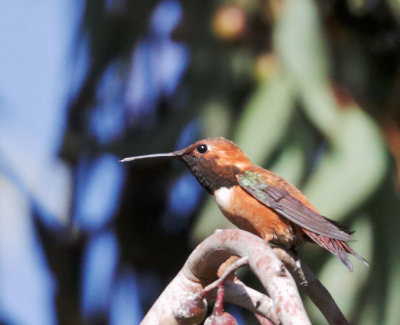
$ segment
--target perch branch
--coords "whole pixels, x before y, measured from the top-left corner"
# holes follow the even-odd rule
[[[274,325],[270,320],[262,316],[255,314],[255,316],[258,321],[260,325]]]
[[[219,266],[231,256],[248,257],[248,263],[251,270],[259,279],[271,297],[276,314],[282,324],[311,324],[306,313],[294,280],[283,264],[275,255],[269,245],[260,238],[245,231],[236,230],[225,230],[215,233],[207,238],[195,248],[182,269],[157,300],[143,320],[141,324],[153,324],[157,323],[168,324],[190,324],[201,322],[205,314],[205,301],[201,299],[201,304],[197,305],[196,297],[207,285],[215,280]],[[257,315],[263,314],[255,305]],[[263,316],[268,317],[265,313]]]

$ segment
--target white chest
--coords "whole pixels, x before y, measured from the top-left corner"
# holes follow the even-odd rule
[[[233,188],[231,188],[221,187],[221,188],[215,191],[214,194],[214,195],[216,202],[221,209],[224,210],[229,210],[231,206],[231,202],[233,190]]]

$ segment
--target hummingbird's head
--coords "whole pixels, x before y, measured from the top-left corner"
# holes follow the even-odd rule
[[[186,164],[203,187],[211,194],[216,190],[222,187],[230,187],[237,184],[236,175],[250,164],[249,160],[235,143],[224,138],[220,137],[218,138],[211,138],[200,140],[180,151],[180,157]]]
[[[249,160],[235,143],[219,136],[218,138],[209,138],[198,141],[183,149],[169,153],[133,157],[120,160],[123,162],[147,158],[159,158],[163,157],[180,159],[187,165],[192,173],[206,190],[211,194],[216,190],[222,187],[231,187],[237,184],[236,175],[251,164]]]

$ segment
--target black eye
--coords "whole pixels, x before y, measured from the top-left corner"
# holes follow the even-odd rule
[[[208,150],[207,146],[205,144],[201,144],[197,146],[196,149],[199,153],[203,154],[204,153]]]

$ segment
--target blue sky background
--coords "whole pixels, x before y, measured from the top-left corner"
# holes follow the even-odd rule
[[[84,37],[78,37],[83,10],[83,2],[40,0],[35,2],[0,0],[0,259],[0,320],[8,324],[33,324],[44,325],[56,323],[55,298],[58,286],[50,270],[35,228],[33,213],[37,215],[40,223],[52,231],[71,226],[80,232],[86,232],[90,238],[83,256],[81,275],[81,306],[84,318],[99,312],[108,313],[111,324],[137,324],[143,313],[140,308],[135,270],[127,265],[119,265],[119,245],[114,231],[109,225],[114,216],[125,177],[124,167],[118,163],[118,157],[108,154],[95,157],[82,153],[76,171],[59,159],[58,155],[65,131],[68,103],[77,90],[88,67],[88,54]],[[147,37],[141,39],[132,54],[132,69],[129,73],[127,86],[123,86],[116,74],[120,66],[114,63],[104,75],[97,96],[101,105],[95,110],[90,123],[90,131],[102,144],[120,136],[124,125],[125,109],[134,117],[154,109],[158,95],[171,96],[176,88],[188,63],[188,53],[184,46],[173,42],[168,38],[182,15],[178,1],[164,1],[154,12]],[[181,199],[178,189],[194,182],[184,177],[177,182],[178,194],[171,198],[171,212]],[[197,190],[188,205],[194,206],[198,202],[199,186]]]
[[[75,13],[80,10],[69,1],[44,1],[33,2],[23,1],[0,1],[0,9],[0,177],[0,319],[11,324],[52,324],[56,322],[54,297],[57,286],[47,266],[37,234],[34,230],[31,211],[33,203],[47,211],[48,223],[54,223],[55,216],[59,217],[56,222],[65,221],[68,198],[69,171],[56,157],[64,131],[69,76],[67,72],[70,59],[70,47],[79,22]]]

